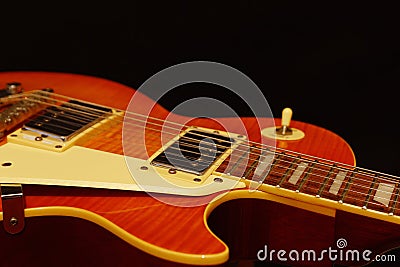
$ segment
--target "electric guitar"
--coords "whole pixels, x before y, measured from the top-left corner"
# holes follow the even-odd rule
[[[0,228],[0,250],[1,266],[249,266],[253,264],[278,264],[292,266],[356,266],[394,260],[391,250],[400,245],[400,185],[398,177],[356,167],[352,150],[341,137],[323,128],[297,121],[284,124],[279,118],[189,118],[171,113],[146,96],[124,85],[100,78],[74,74],[41,72],[0,72],[0,84],[8,87],[1,91],[0,108],[0,181],[1,189],[0,218],[3,224]],[[132,97],[136,99],[133,111],[129,108]],[[284,134],[278,124],[287,127]]]

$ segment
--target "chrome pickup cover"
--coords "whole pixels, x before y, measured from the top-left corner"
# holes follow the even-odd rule
[[[179,170],[197,175],[201,175],[222,156],[231,153],[227,152],[238,142],[233,138],[226,134],[228,133],[222,132],[202,129],[203,128],[197,128],[195,129],[190,129],[179,136],[179,138],[171,143],[162,150],[150,163],[154,166],[169,168],[172,170]]]
[[[103,119],[112,113],[112,109],[85,103],[74,100],[70,100],[69,102],[60,106],[53,106],[49,107],[40,115],[27,122],[23,127],[26,130],[36,132],[42,135],[50,136],[63,141],[68,141],[74,136],[83,131],[98,121]]]

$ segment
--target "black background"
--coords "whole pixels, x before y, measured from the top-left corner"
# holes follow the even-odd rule
[[[36,3],[22,6],[3,7],[1,11],[0,71],[21,70],[43,70],[86,74],[106,78],[137,88],[152,75],[165,68],[183,62],[202,60],[218,62],[235,68],[250,77],[264,93],[275,116],[280,116],[281,109],[289,105],[294,111],[293,119],[322,126],[339,134],[352,146],[359,166],[397,175],[400,171],[398,164],[399,138],[397,89],[400,85],[400,63],[399,18],[396,6],[350,1],[344,4],[319,4],[300,1],[244,1],[186,1],[146,1],[133,1],[124,6],[109,2],[105,4],[87,5],[58,4],[54,6],[40,6]],[[164,98],[160,103],[169,110],[184,100],[196,96],[209,96],[218,98],[232,105],[222,89],[204,85],[197,85],[201,89],[190,86],[176,90],[174,95]],[[250,115],[244,108],[240,115]]]

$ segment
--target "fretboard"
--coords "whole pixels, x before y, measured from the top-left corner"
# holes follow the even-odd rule
[[[356,206],[365,209],[369,209],[386,213],[392,215],[400,215],[400,210],[399,197],[400,189],[399,178],[394,176],[329,161],[309,156],[276,149],[261,149],[255,146],[249,149],[244,145],[238,149],[242,153],[235,153],[220,166],[217,171],[255,181],[259,181],[272,186],[310,195],[319,198],[327,199]]]

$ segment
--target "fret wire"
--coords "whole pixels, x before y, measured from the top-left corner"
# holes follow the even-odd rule
[[[329,179],[333,172],[334,168],[335,167],[337,166],[335,165],[331,167],[328,173],[324,179],[324,180],[316,196],[316,197],[320,197],[321,196],[324,189],[326,185],[329,180]]]
[[[394,211],[395,213],[397,202],[398,204],[400,190],[399,183],[397,183],[396,186],[396,192],[394,196],[394,199],[392,205],[391,212],[390,210],[389,215],[394,215]]]
[[[278,185],[276,186],[280,187],[281,187],[281,186],[288,175],[290,171],[291,171],[294,164],[297,163],[298,159],[297,156],[290,164],[289,166],[282,177]]]
[[[349,189],[351,183],[356,174],[357,171],[358,173],[358,169],[356,168],[355,168],[349,178],[349,181],[348,181],[344,190],[342,194],[342,196],[341,200],[339,200],[340,203],[344,203],[344,200]]]
[[[305,170],[304,171],[305,175],[301,181],[297,189],[296,188],[296,192],[300,192],[301,189],[304,184],[308,178],[309,175],[311,174],[316,163],[317,162],[313,162],[312,165]],[[305,171],[308,169],[308,172]]]
[[[375,188],[377,184],[377,179],[378,181],[377,174],[376,176],[373,180],[370,187],[367,195],[365,199],[365,202],[363,206],[363,209],[367,209],[367,207],[371,197],[371,194]]]

